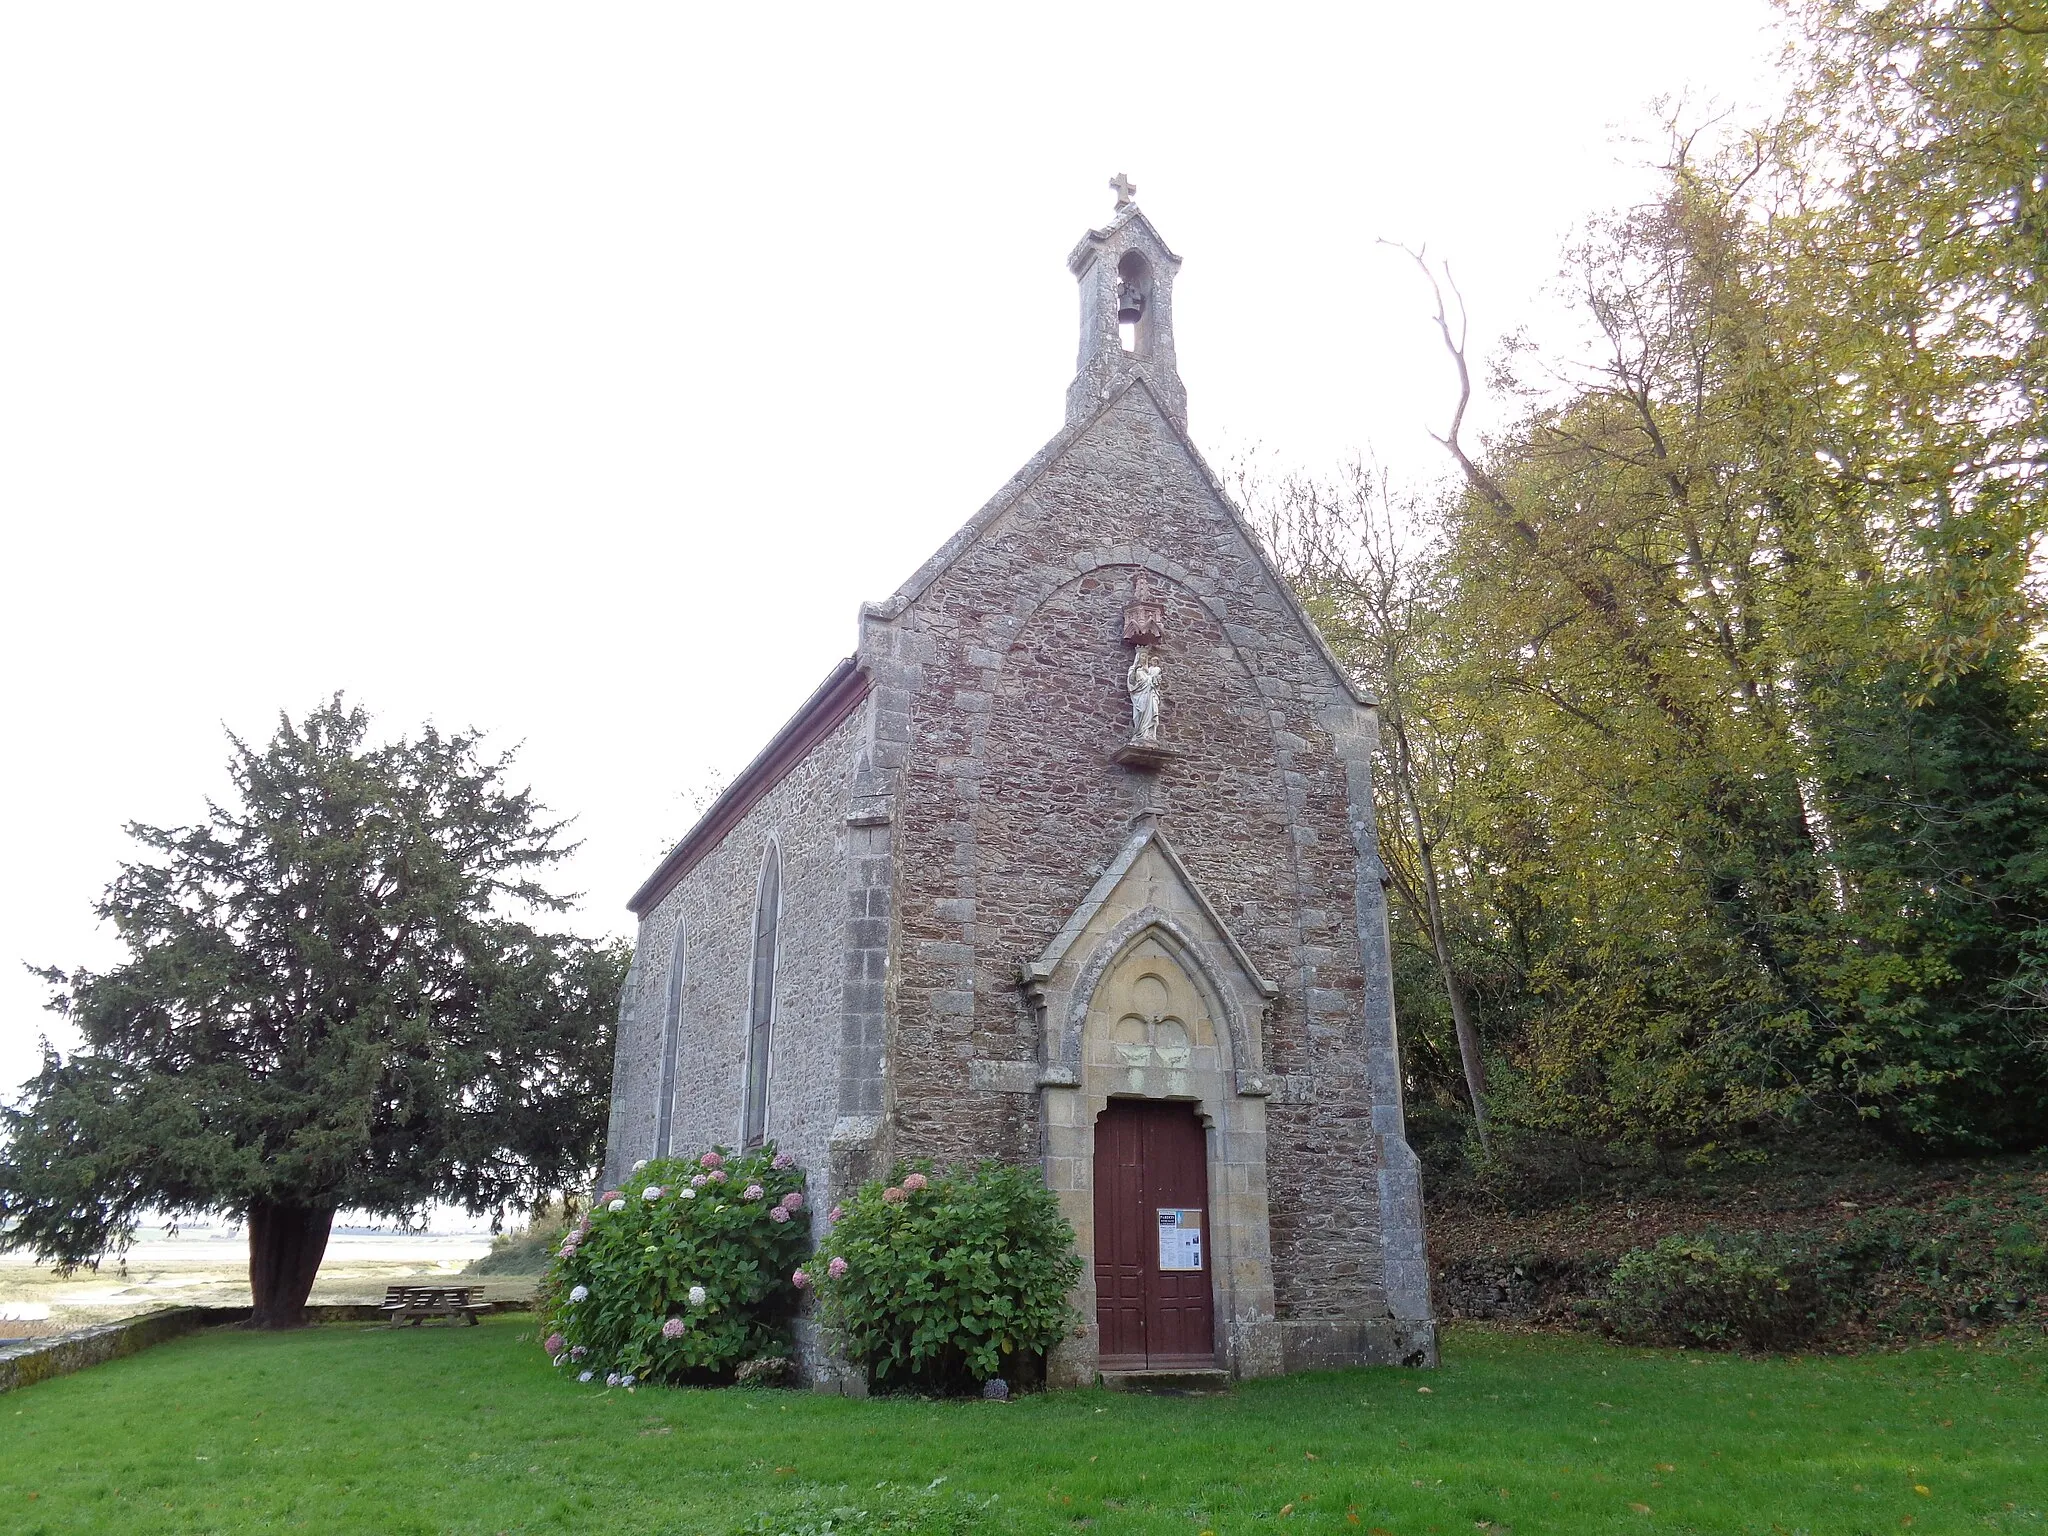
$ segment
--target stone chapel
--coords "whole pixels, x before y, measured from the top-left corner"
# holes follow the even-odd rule
[[[1173,337],[1175,256],[1117,178],[1117,213],[1067,257],[1081,296],[1079,360],[1059,433],[889,599],[860,609],[858,650],[839,664],[631,897],[638,941],[621,1011],[605,1173],[615,1180],[637,1159],[773,1140],[810,1170],[814,1222],[840,1191],[908,1156],[1036,1162],[1073,1223],[1086,1266],[1074,1300],[1082,1325],[1047,1365],[1054,1383],[1084,1383],[1101,1373],[1219,1369],[1241,1377],[1357,1363],[1435,1363],[1417,1159],[1405,1139],[1385,900],[1372,805],[1373,702],[1333,656],[1190,441]],[[807,1366],[829,1378],[817,1341],[806,1335]]]

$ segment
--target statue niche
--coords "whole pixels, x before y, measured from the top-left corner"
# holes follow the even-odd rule
[[[1164,670],[1158,658],[1158,647],[1165,637],[1165,605],[1148,572],[1140,568],[1132,577],[1132,594],[1123,612],[1122,640],[1136,649],[1125,678],[1132,714],[1131,739],[1113,754],[1112,761],[1141,770],[1155,770],[1176,754],[1160,742]]]
[[[1127,674],[1127,689],[1132,703],[1133,719],[1132,743],[1137,744],[1156,744],[1159,728],[1162,669],[1152,660],[1148,648],[1140,647]]]

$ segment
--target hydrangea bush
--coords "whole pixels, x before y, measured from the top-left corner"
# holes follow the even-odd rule
[[[749,1359],[790,1354],[789,1319],[799,1301],[797,1266],[811,1243],[803,1171],[770,1145],[739,1157],[720,1147],[693,1161],[670,1159],[643,1163],[616,1189],[604,1191],[587,1216],[566,1235],[536,1293],[545,1347],[557,1366],[613,1385],[724,1379]]]
[[[873,1385],[961,1390],[990,1380],[1053,1348],[1075,1320],[1067,1295],[1082,1272],[1073,1231],[1036,1169],[986,1162],[966,1170],[935,1172],[927,1165],[898,1165],[887,1182],[872,1181],[830,1215],[830,1232],[798,1283],[816,1288],[821,1316],[849,1360],[865,1367]]]

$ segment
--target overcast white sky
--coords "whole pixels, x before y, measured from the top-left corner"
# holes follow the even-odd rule
[[[224,726],[255,737],[337,688],[367,702],[394,733],[429,718],[524,743],[523,772],[587,839],[563,883],[586,892],[584,930],[625,931],[624,899],[689,820],[686,792],[743,764],[854,640],[857,603],[886,596],[1056,430],[1076,348],[1076,304],[1064,254],[1110,211],[1116,170],[1184,260],[1175,309],[1194,434],[1216,460],[1249,441],[1311,469],[1370,445],[1399,475],[1429,477],[1450,384],[1414,273],[1375,239],[1426,242],[1459,272],[1480,341],[1548,314],[1540,294],[1576,221],[1641,191],[1650,99],[1682,91],[1752,107],[1773,97],[1771,12],[1763,0],[1469,0],[1465,5],[993,5],[110,5],[75,0],[0,9],[0,779],[11,821],[0,899],[0,1090],[32,1071],[44,990],[14,962],[107,963],[89,906],[125,852],[124,820],[190,821],[223,782]]]

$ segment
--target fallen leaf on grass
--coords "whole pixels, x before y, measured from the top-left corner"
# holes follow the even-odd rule
[[[1931,1496],[1931,1491],[1927,1485],[1915,1484],[1912,1489],[1916,1494],[1924,1497]]]
[[[1433,1395],[1433,1389],[1424,1386],[1417,1389],[1418,1393],[1424,1395]]]
[[[1282,1507],[1279,1512],[1282,1517],[1291,1516],[1294,1510],[1294,1504],[1291,1502]]]
[[[1675,1471],[1675,1465],[1667,1463],[1659,1463],[1655,1465],[1653,1470],[1660,1473],[1670,1473]]]
[[[1640,1514],[1647,1515],[1652,1513],[1651,1507],[1645,1504],[1638,1502],[1631,1502],[1628,1507],[1633,1511]]]

